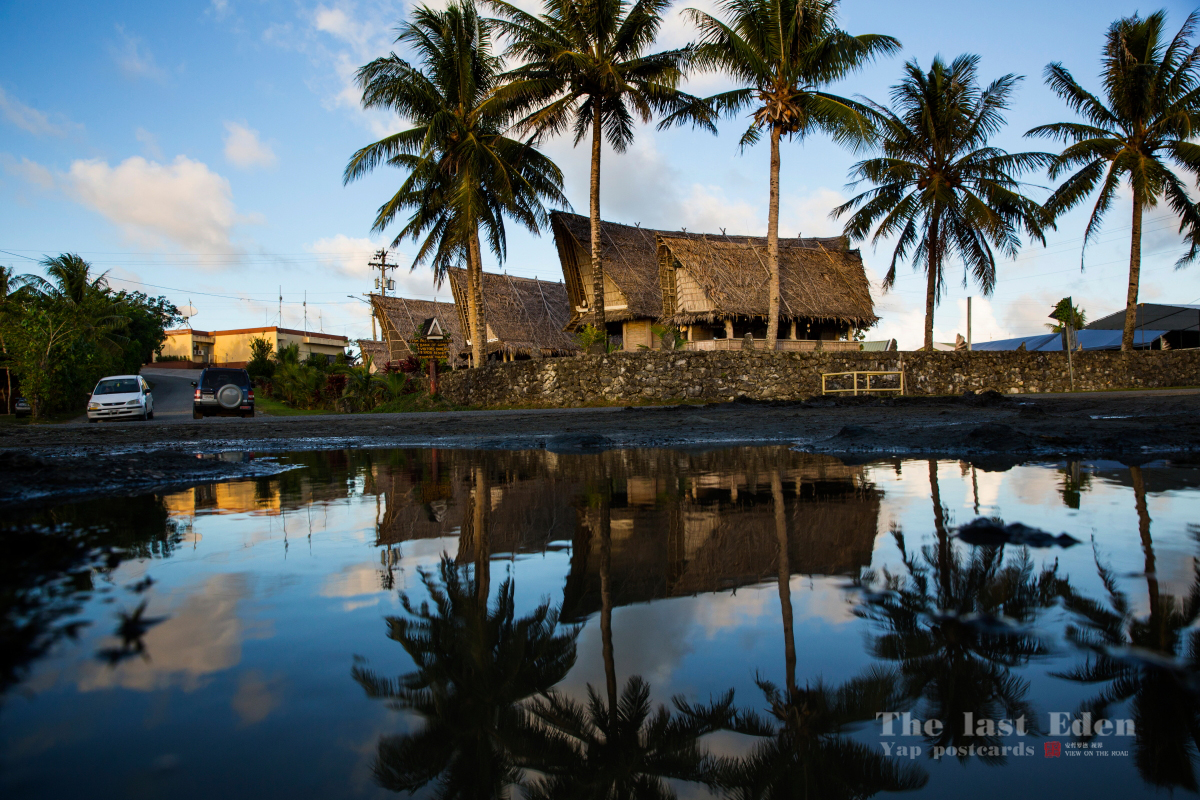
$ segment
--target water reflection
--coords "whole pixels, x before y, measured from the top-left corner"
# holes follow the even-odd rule
[[[1144,577],[1148,610],[1144,616],[1136,613],[1133,599],[1120,586],[1116,572],[1097,555],[1096,568],[1107,593],[1101,601],[1073,591],[1067,593],[1067,606],[1077,621],[1066,629],[1067,638],[1088,653],[1085,662],[1058,675],[1080,683],[1102,687],[1081,706],[1097,724],[1113,716],[1114,707],[1127,701],[1136,729],[1134,757],[1138,772],[1149,785],[1198,791],[1194,763],[1200,749],[1200,631],[1192,629],[1200,615],[1200,565],[1195,566],[1194,579],[1184,598],[1161,593],[1142,468],[1136,466],[1129,469],[1144,556]],[[1093,739],[1091,729],[1080,738]]]
[[[458,567],[445,558],[436,573],[422,572],[422,581],[432,600],[416,606],[407,594],[401,596],[406,615],[387,617],[388,637],[400,644],[417,665],[417,669],[392,680],[359,663],[352,673],[369,697],[385,700],[391,708],[419,715],[421,727],[412,733],[385,736],[380,740],[373,770],[380,785],[395,792],[414,792],[433,783],[436,797],[505,797],[519,776],[517,762],[527,727],[519,703],[533,695],[546,692],[565,677],[575,660],[577,627],[558,627],[558,611],[545,601],[528,615],[517,617],[512,580],[502,582],[496,601],[489,606],[486,586],[474,570]]]
[[[1054,605],[1069,588],[1056,563],[1037,571],[1027,547],[1006,554],[1005,547],[956,547],[947,526],[935,461],[928,462],[936,542],[911,553],[899,528],[892,531],[903,569],[893,572],[889,567],[863,574],[864,601],[854,613],[872,622],[876,630],[869,647],[875,658],[899,665],[906,696],[918,704],[917,716],[945,722],[943,729],[925,737],[930,746],[962,748],[958,757],[966,761],[973,745],[987,764],[1005,764],[1006,755],[991,755],[989,749],[1002,743],[995,726],[980,731],[967,720],[1024,720],[1023,726],[1031,732],[1038,730],[1037,711],[1028,700],[1029,682],[1012,671],[1048,654],[1051,649],[1030,626],[1040,612]]]
[[[1194,506],[1200,471],[1185,465],[1080,462],[1035,466],[902,460],[854,464],[774,446],[713,451],[631,451],[584,455],[526,452],[351,450],[288,455],[290,470],[272,477],[201,486],[164,496],[71,504],[4,520],[0,637],[0,793],[69,797],[85,770],[106,795],[123,795],[128,775],[142,794],[181,796],[202,783],[220,758],[232,795],[283,792],[385,796],[392,791],[442,797],[645,797],[687,796],[864,798],[883,792],[952,796],[993,766],[1017,783],[1039,774],[1028,759],[987,753],[987,746],[1016,743],[998,728],[969,730],[966,721],[1025,718],[1025,730],[1046,736],[1048,711],[1089,712],[1093,720],[1134,718],[1131,758],[1060,770],[1056,792],[1086,776],[1126,796],[1160,788],[1196,790],[1195,761],[1200,755],[1200,591]],[[1093,545],[1046,551],[956,536],[956,523],[980,514],[1073,535]],[[945,722],[941,730],[910,739],[926,747],[920,761],[898,760],[881,747],[876,714],[887,709]],[[931,747],[976,747],[965,769],[928,759]],[[162,751],[166,740],[189,742],[196,765]]]

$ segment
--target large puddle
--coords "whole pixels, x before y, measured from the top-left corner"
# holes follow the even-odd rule
[[[296,468],[273,477],[207,485],[172,494],[95,500],[7,516],[0,525],[0,796],[14,797],[378,797],[406,789],[422,796],[650,797],[666,787],[682,796],[851,798],[900,793],[913,797],[1134,797],[1197,788],[1200,694],[1199,467],[1162,461],[1131,467],[1105,462],[1004,465],[903,459],[855,464],[772,446],[700,452],[649,450],[583,455],[523,452],[369,450],[299,453],[284,458]],[[1078,544],[1010,526],[1011,522],[1076,539]],[[959,537],[959,527],[979,517],[995,520]]]

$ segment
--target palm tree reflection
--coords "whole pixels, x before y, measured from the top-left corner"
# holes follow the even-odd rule
[[[1080,623],[1067,628],[1067,638],[1091,652],[1084,664],[1057,676],[1082,683],[1106,685],[1098,694],[1084,703],[1081,711],[1092,713],[1093,723],[1108,718],[1112,707],[1127,700],[1135,728],[1134,762],[1143,779],[1154,786],[1198,791],[1194,762],[1200,752],[1200,631],[1190,630],[1200,616],[1200,565],[1196,566],[1186,598],[1161,594],[1143,477],[1139,467],[1130,467],[1145,563],[1148,614],[1138,617],[1129,596],[1119,588],[1117,576],[1097,558],[1096,568],[1106,590],[1107,604],[1073,592],[1067,594],[1067,606]]]
[[[770,477],[779,554],[778,586],[783,621],[786,686],[782,689],[760,677],[756,681],[770,708],[766,719],[753,711],[739,711],[733,730],[763,738],[746,757],[724,760],[720,782],[732,797],[748,800],[762,798],[866,798],[882,791],[907,791],[923,787],[929,776],[917,766],[886,757],[880,751],[845,736],[854,727],[875,719],[878,712],[902,707],[904,702],[896,671],[877,667],[839,686],[830,686],[819,680],[800,688],[796,680],[796,655],[790,585],[787,525],[781,477],[776,471]]]
[[[392,709],[416,713],[423,724],[413,733],[382,737],[373,770],[380,785],[393,791],[414,792],[432,783],[438,798],[485,798],[506,796],[520,776],[513,753],[527,726],[518,704],[529,697],[548,691],[566,675],[575,660],[578,629],[558,627],[558,610],[543,602],[531,614],[518,618],[515,613],[513,580],[504,580],[490,608],[482,585],[470,567],[457,567],[448,559],[443,559],[436,574],[422,571],[421,579],[431,599],[417,607],[405,593],[400,596],[406,615],[387,618],[389,638],[399,642],[416,663],[417,670],[395,679],[386,678],[360,664],[352,672],[371,698],[385,699]]]
[[[892,529],[904,569],[899,574],[867,572],[863,577],[864,602],[855,609],[856,615],[874,622],[881,631],[869,645],[874,657],[898,664],[907,697],[922,704],[918,717],[939,720],[945,725],[939,734],[926,739],[931,746],[986,747],[1000,745],[999,736],[980,736],[965,727],[964,712],[970,712],[974,719],[1025,719],[1025,730],[1036,730],[1036,714],[1027,699],[1030,684],[1010,671],[1048,653],[1048,646],[1027,627],[1042,609],[1049,608],[1068,587],[1066,578],[1058,574],[1057,563],[1036,572],[1028,550],[1022,547],[1016,558],[1005,559],[1004,547],[956,548],[948,532],[937,481],[936,462],[929,461],[936,541],[918,554],[908,552],[901,530]],[[1004,764],[1005,756],[979,755],[986,763]]]
[[[681,697],[673,697],[674,713],[662,704],[655,709],[650,701],[651,687],[639,676],[631,676],[618,696],[612,625],[613,598],[611,568],[611,481],[606,478],[586,493],[587,518],[598,534],[601,599],[600,625],[605,676],[605,696],[588,686],[588,703],[581,703],[555,691],[530,703],[530,758],[527,765],[543,774],[527,788],[529,798],[674,798],[667,779],[715,784],[717,761],[706,754],[697,743],[702,736],[729,725],[732,715],[733,690],[708,705],[692,705]]]

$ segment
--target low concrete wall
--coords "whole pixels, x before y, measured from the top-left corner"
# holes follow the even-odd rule
[[[453,372],[440,377],[440,390],[447,399],[457,404],[485,406],[520,405],[567,407],[600,402],[666,402],[684,400],[721,401],[743,396],[762,400],[792,400],[821,394],[821,373],[851,371],[891,371],[903,368],[908,395],[943,395],[991,389],[1005,394],[1070,391],[1070,381],[1066,353],[984,352],[898,352],[806,353],[642,351],[521,361]],[[1200,385],[1200,350],[1177,351],[1095,352],[1073,354],[1076,391]]]

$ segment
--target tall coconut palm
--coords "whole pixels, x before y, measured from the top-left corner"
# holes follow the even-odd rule
[[[691,119],[715,131],[704,104],[677,89],[691,54],[690,48],[650,52],[671,0],[639,0],[632,4],[623,0],[545,0],[542,15],[530,14],[503,0],[486,0],[502,16],[497,29],[511,41],[505,54],[519,65],[505,77],[510,82],[498,93],[505,99],[521,103],[529,113],[520,122],[521,127],[538,135],[553,135],[572,130],[575,145],[591,135],[590,210],[590,249],[593,291],[591,323],[605,333],[606,323],[600,225],[600,172],[602,143],[606,139],[613,150],[621,154],[633,142],[635,121],[650,122],[654,114],[666,115],[660,127]]]
[[[1049,214],[1036,202],[1021,194],[1020,172],[1047,165],[1052,157],[1038,153],[1009,154],[988,142],[1005,125],[1003,113],[1020,78],[1009,73],[983,88],[977,78],[978,55],[961,55],[948,65],[937,56],[926,73],[915,60],[905,64],[905,77],[892,90],[892,109],[872,104],[880,119],[880,156],[861,161],[852,168],[853,187],[864,180],[875,185],[834,210],[835,218],[851,214],[844,231],[851,239],[866,239],[874,225],[873,244],[895,236],[896,244],[883,285],[885,292],[895,284],[897,263],[911,257],[915,267],[924,268],[927,280],[924,349],[933,350],[934,310],[945,287],[945,262],[958,257],[964,264],[963,284],[972,276],[986,296],[992,292],[996,281],[995,250],[1013,258],[1022,244],[1021,231],[1044,244],[1044,229],[1053,224]]]
[[[1191,244],[1188,251],[1177,263],[1177,268],[1193,261],[1200,251],[1200,211],[1176,169],[1200,179],[1200,146],[1194,142],[1200,123],[1200,47],[1192,44],[1200,12],[1191,13],[1174,38],[1168,41],[1165,30],[1166,16],[1162,10],[1143,18],[1136,14],[1112,23],[1107,34],[1102,60],[1103,100],[1082,87],[1061,63],[1050,63],[1044,72],[1047,83],[1083,121],[1050,124],[1033,128],[1028,135],[1052,138],[1067,145],[1051,166],[1050,177],[1069,176],[1045,203],[1048,210],[1057,216],[1082,202],[1099,187],[1099,192],[1085,231],[1084,249],[1099,229],[1124,180],[1132,195],[1132,231],[1122,351],[1133,349],[1141,265],[1142,214],[1164,199],[1181,223],[1179,229]]]
[[[50,305],[70,316],[92,341],[109,353],[117,353],[129,339],[120,332],[128,327],[128,318],[122,314],[124,307],[114,296],[107,281],[107,271],[95,276],[90,263],[77,254],[67,253],[52,257],[47,256],[40,262],[48,278],[30,274],[20,276],[15,280],[19,287],[15,293]]]
[[[393,241],[393,248],[406,238],[421,241],[412,268],[429,261],[440,284],[448,268],[466,262],[468,269],[468,316],[474,365],[480,366],[486,358],[486,333],[481,294],[482,270],[481,227],[492,251],[501,261],[506,254],[505,215],[536,233],[548,218],[543,203],[566,207],[561,170],[528,142],[503,135],[512,120],[512,110],[488,97],[498,86],[502,62],[492,51],[491,22],[479,16],[471,0],[455,0],[442,12],[422,6],[411,11],[412,20],[401,25],[396,42],[411,48],[416,55],[416,66],[392,53],[363,66],[357,74],[364,108],[388,109],[414,125],[362,148],[353,155],[344,173],[345,184],[362,177],[385,163],[409,172],[398,191],[379,209],[372,230],[383,232],[402,210],[413,213]]]
[[[777,339],[780,306],[779,244],[779,202],[780,142],[783,137],[802,139],[818,131],[828,132],[838,142],[857,147],[871,136],[870,109],[858,102],[821,90],[826,86],[854,72],[878,56],[898,51],[900,43],[892,37],[873,34],[853,36],[838,27],[836,13],[839,0],[720,0],[724,21],[692,8],[686,11],[702,33],[693,68],[727,73],[743,87],[708,98],[716,111],[732,115],[751,109],[752,123],[739,142],[742,149],[758,142],[765,128],[770,138],[770,178],[768,224],[769,303],[766,347],[773,350]]]

